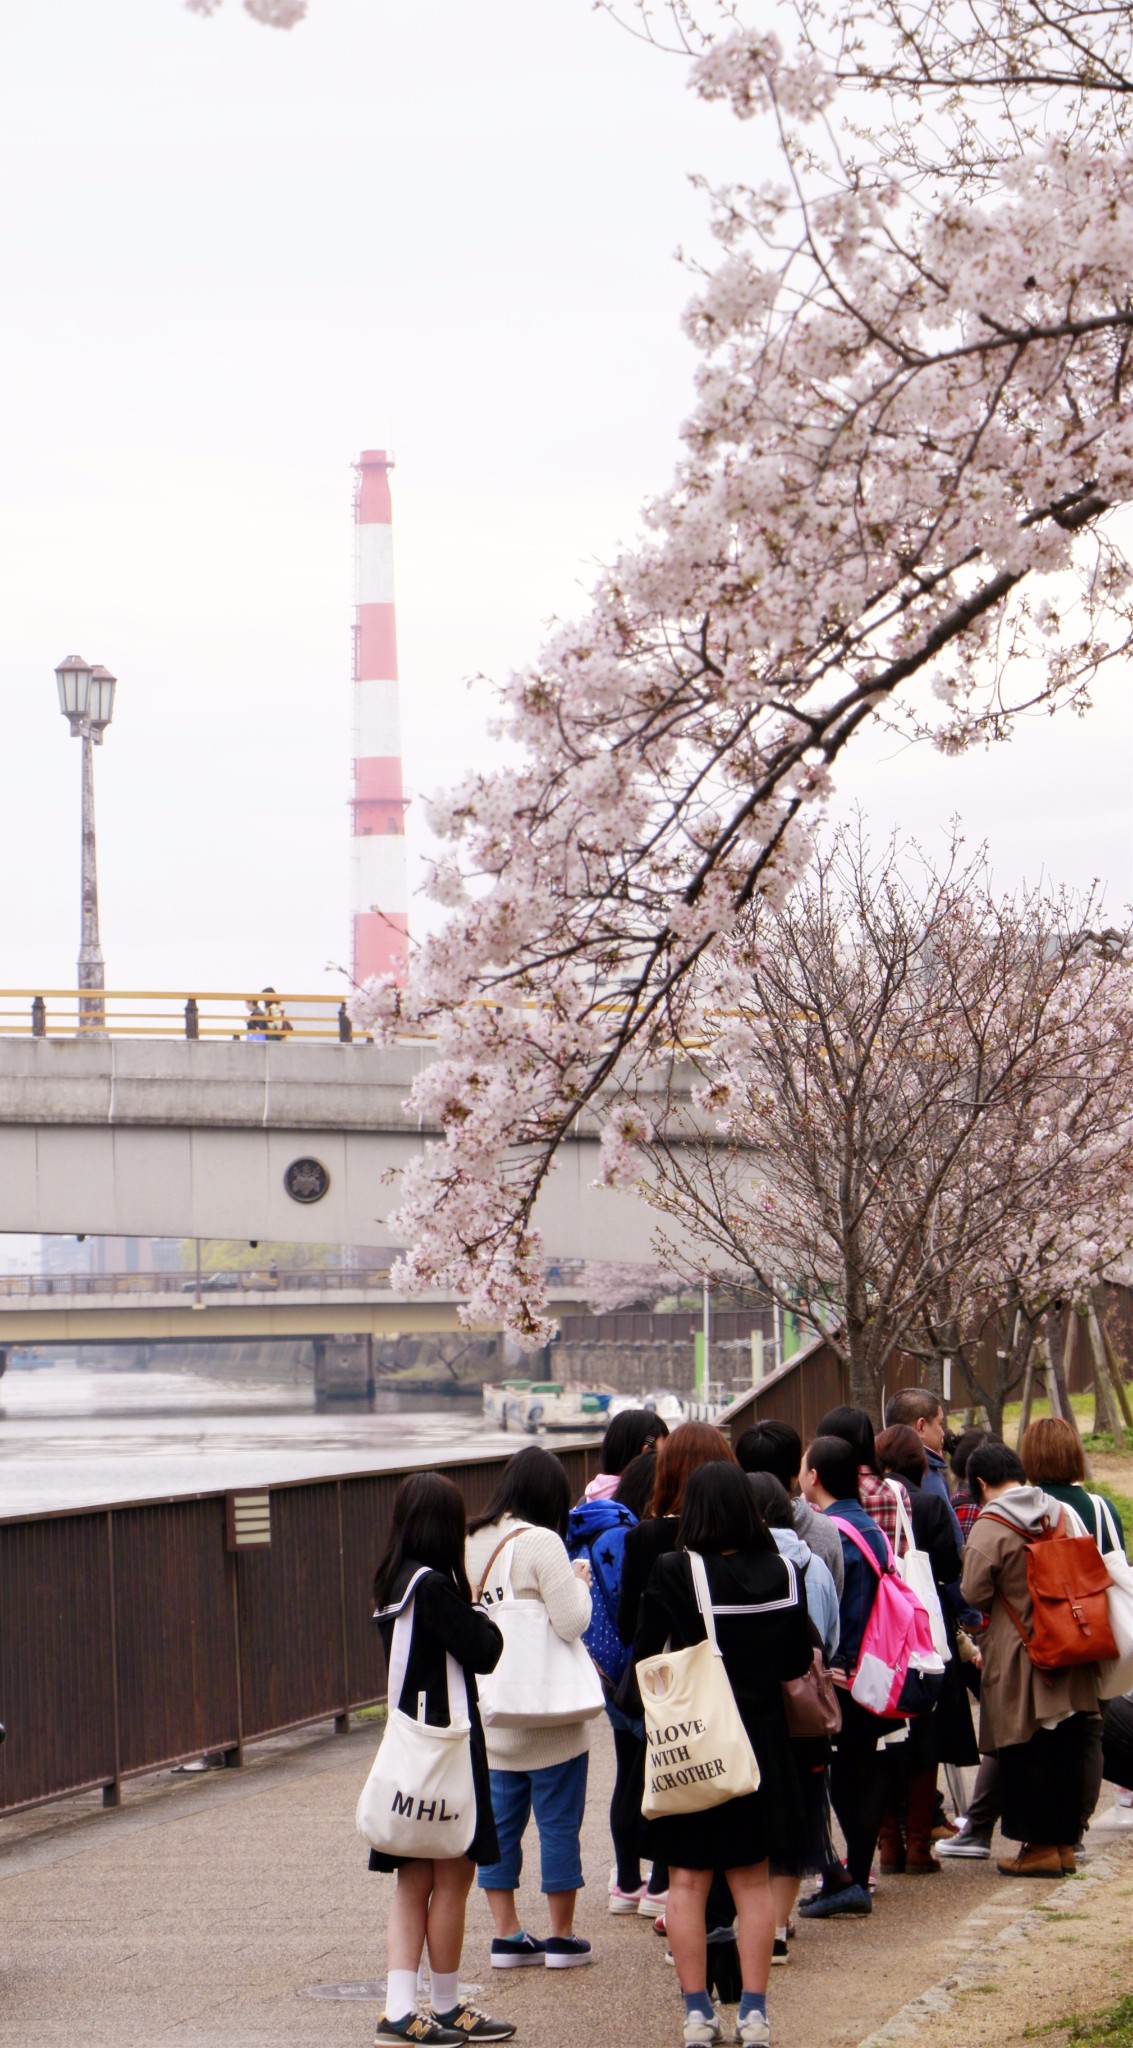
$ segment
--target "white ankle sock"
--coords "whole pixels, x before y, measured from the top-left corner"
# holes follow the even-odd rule
[[[788,1930],[785,1924],[782,1926],[776,1926],[775,1931],[775,1939],[785,1942],[788,1937]]]
[[[458,1971],[442,1973],[434,1970],[432,1974],[431,2007],[434,2012],[445,2013],[452,2011],[458,2003]]]
[[[415,2011],[417,1991],[417,1970],[389,1970],[387,1977],[386,2006],[386,2017],[393,2022],[403,2020]]]

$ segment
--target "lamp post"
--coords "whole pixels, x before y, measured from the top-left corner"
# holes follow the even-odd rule
[[[55,670],[61,710],[68,720],[72,737],[79,737],[82,744],[81,910],[81,935],[78,962],[79,1030],[105,1032],[104,965],[99,938],[94,802],[93,745],[101,745],[112,716],[117,679],[102,665],[89,666],[80,656],[69,656]]]

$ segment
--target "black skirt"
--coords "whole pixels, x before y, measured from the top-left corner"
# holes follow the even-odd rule
[[[770,1858],[776,1873],[799,1875],[808,1867],[808,1821],[799,1784],[794,1751],[781,1709],[776,1713],[741,1713],[760,1766],[760,1790],[698,1813],[656,1817],[644,1823],[644,1853],[673,1867],[697,1870],[743,1868]]]
[[[471,1762],[476,1805],[476,1825],[472,1840],[465,1853],[475,1865],[496,1864],[500,1854],[491,1801],[489,1769],[483,1732],[478,1713],[471,1714]],[[396,1871],[406,1864],[425,1860],[420,1858],[398,1857],[372,1848],[369,1853],[369,1870],[387,1873]]]
[[[1070,1846],[1077,1842],[1081,1825],[1087,1715],[1077,1712],[1050,1729],[1038,1729],[1026,1743],[1001,1746],[998,1752],[1001,1793],[1001,1831],[1008,1839],[1039,1846]]]

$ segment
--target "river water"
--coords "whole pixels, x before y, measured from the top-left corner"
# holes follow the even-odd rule
[[[311,1386],[219,1379],[199,1372],[86,1370],[62,1363],[32,1370],[9,1369],[0,1381],[0,1517],[313,1478],[415,1462],[430,1466],[452,1456],[515,1450],[516,1438],[484,1426],[479,1394],[444,1399],[379,1392],[374,1410],[342,1404],[316,1414]]]

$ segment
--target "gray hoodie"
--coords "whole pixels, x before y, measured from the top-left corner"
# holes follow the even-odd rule
[[[1064,1511],[1064,1504],[1046,1493],[1036,1485],[1020,1483],[987,1503],[998,1515],[1013,1522],[1022,1530],[1038,1529],[1044,1520],[1048,1520],[1052,1528],[1058,1526]],[[1080,1524],[1071,1510],[1070,1533],[1079,1534]]]
[[[790,1561],[802,1578],[810,1617],[822,1640],[825,1657],[828,1664],[832,1662],[838,1647],[840,1624],[839,1598],[831,1575],[824,1561],[792,1530],[773,1526],[769,1531],[780,1553]]]
[[[802,1498],[792,1497],[791,1503],[795,1528],[799,1536],[827,1566],[831,1574],[840,1601],[844,1585],[844,1564],[841,1541],[837,1531],[826,1517],[818,1513]]]

